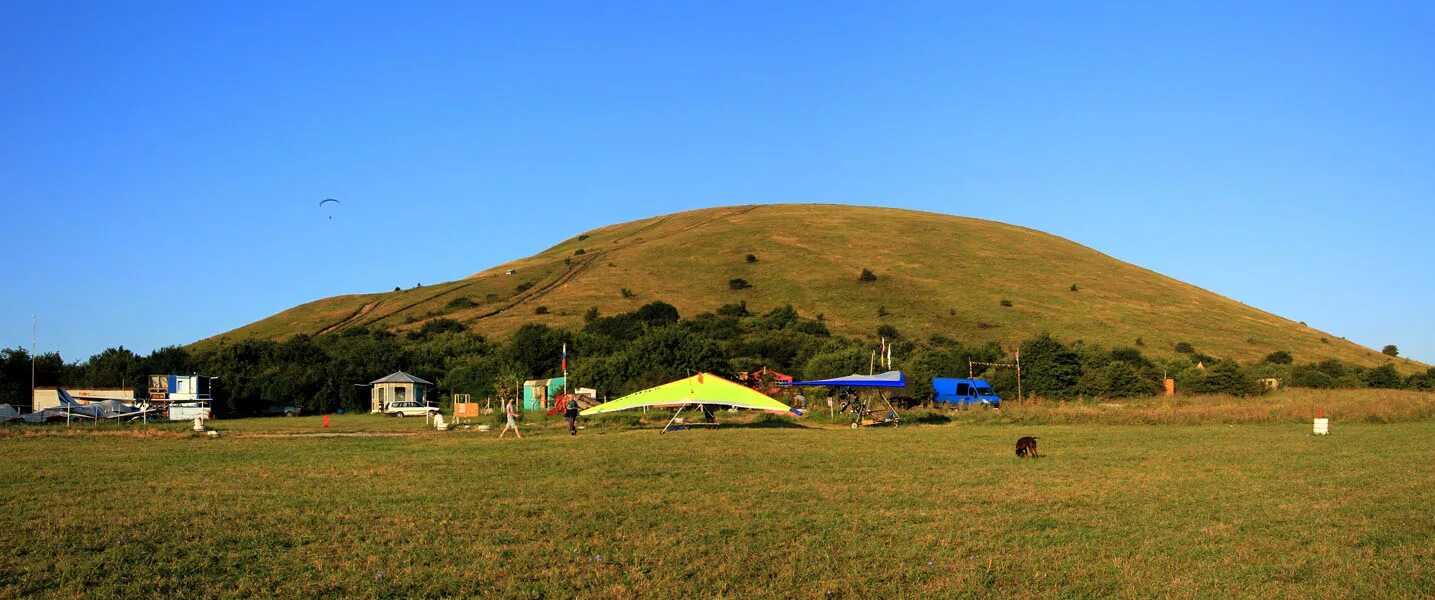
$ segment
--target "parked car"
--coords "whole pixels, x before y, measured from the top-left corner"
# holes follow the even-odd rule
[[[288,417],[297,416],[302,413],[302,408],[295,405],[290,405],[280,404],[278,405],[271,405],[265,408],[262,412],[263,415],[272,416],[282,415]]]
[[[439,413],[441,409],[435,406],[428,406],[419,402],[413,401],[402,401],[390,403],[385,411],[385,415],[401,418],[407,416],[422,416]]]

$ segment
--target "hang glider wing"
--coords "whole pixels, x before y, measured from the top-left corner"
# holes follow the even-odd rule
[[[794,382],[787,384],[793,386],[823,386],[856,387],[900,388],[905,387],[905,375],[900,371],[895,370],[873,375],[853,375],[828,379]]]
[[[708,373],[700,374],[630,394],[609,402],[583,410],[580,414],[586,416],[643,407],[676,407],[697,404],[705,404],[729,406],[774,412],[793,412],[791,408],[784,404],[752,389]]]

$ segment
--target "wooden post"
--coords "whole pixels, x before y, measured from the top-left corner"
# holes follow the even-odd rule
[[[1022,390],[1020,359],[1020,354],[1019,349],[1015,351],[1015,358],[1016,370],[1018,381],[1018,398],[1019,402],[1023,399]]]

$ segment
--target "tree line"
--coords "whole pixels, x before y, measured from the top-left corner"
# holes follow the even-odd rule
[[[729,377],[765,367],[806,380],[868,372],[874,361],[874,340],[832,336],[821,315],[806,318],[789,304],[757,315],[742,302],[685,318],[670,304],[655,301],[630,312],[606,316],[590,308],[581,328],[569,331],[530,322],[503,339],[487,339],[457,321],[439,317],[401,334],[381,329],[356,328],[325,336],[297,335],[282,341],[248,339],[221,343],[193,351],[178,347],[162,348],[143,356],[119,346],[80,361],[66,362],[56,353],[40,354],[34,363],[37,386],[132,388],[144,398],[149,373],[194,373],[218,377],[214,390],[216,410],[229,415],[252,414],[271,404],[296,404],[307,411],[368,410],[370,390],[362,385],[399,369],[435,382],[442,399],[461,392],[480,399],[521,380],[559,377],[562,348],[567,344],[571,387],[592,387],[602,396],[615,397],[702,371]],[[1331,360],[1298,364],[1288,352],[1275,352],[1260,361],[1246,364],[1201,353],[1187,344],[1178,344],[1176,357],[1156,360],[1133,347],[1112,348],[1040,334],[1019,345],[1025,394],[1056,398],[1148,396],[1159,393],[1167,376],[1185,393],[1262,394],[1262,379],[1273,378],[1288,386],[1320,388],[1384,387],[1435,390],[1435,368],[1403,378],[1391,364],[1367,368]],[[886,324],[880,333],[891,342],[893,361],[913,382],[905,393],[917,400],[931,400],[930,380],[935,376],[967,376],[970,363],[1011,363],[1015,357],[995,342],[970,343],[939,335],[913,340]],[[30,355],[24,348],[0,349],[0,404],[29,405]],[[984,367],[974,373],[987,378],[1005,398],[1016,396],[1016,375],[1013,369]]]

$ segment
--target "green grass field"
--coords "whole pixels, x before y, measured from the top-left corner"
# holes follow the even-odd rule
[[[944,425],[852,430],[819,419],[771,420],[666,434],[600,421],[575,438],[563,434],[558,421],[529,417],[524,440],[496,439],[496,433],[425,431],[421,419],[335,416],[328,432],[387,434],[320,437],[319,417],[218,421],[224,437],[209,440],[173,424],[147,428],[5,428],[0,439],[0,597],[262,596],[757,597],[1049,596],[1054,597],[1431,597],[1435,592],[1435,462],[1435,423],[1428,419],[1385,424],[1335,420],[1331,437],[1312,437],[1309,422],[1193,425],[1009,424],[970,412]],[[1011,449],[1020,435],[1039,435],[1044,459],[1018,460]]]

